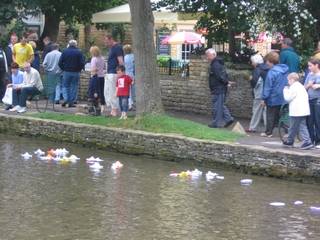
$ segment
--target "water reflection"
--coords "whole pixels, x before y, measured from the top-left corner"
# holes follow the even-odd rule
[[[0,239],[62,239],[198,239],[202,240],[217,239],[271,240],[286,239],[320,239],[320,215],[309,212],[309,205],[319,205],[320,189],[318,185],[306,185],[267,178],[253,177],[254,181],[251,186],[241,186],[239,180],[247,176],[216,170],[226,178],[222,181],[206,182],[204,177],[198,180],[192,180],[169,177],[171,171],[178,172],[194,168],[188,164],[180,164],[139,157],[132,157],[68,145],[24,138],[17,138],[0,135]],[[23,160],[19,154],[26,152],[32,152],[37,149],[47,149],[65,147],[82,159],[76,164],[58,165],[52,162],[39,161],[35,159]],[[104,167],[99,174],[92,173],[84,160],[92,154],[105,160],[101,163]],[[114,173],[110,168],[112,163],[118,160],[124,163],[124,168]],[[286,202],[286,207],[277,208],[268,205],[274,201]],[[299,199],[305,203],[298,207],[292,203]],[[217,169],[199,169],[204,172]]]

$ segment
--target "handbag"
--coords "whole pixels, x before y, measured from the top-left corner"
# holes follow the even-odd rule
[[[12,105],[12,94],[13,88],[11,87],[9,88],[7,88],[4,96],[2,100],[3,103],[8,105]]]

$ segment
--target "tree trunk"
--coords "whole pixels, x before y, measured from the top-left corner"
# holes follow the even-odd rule
[[[45,23],[43,32],[40,38],[41,41],[40,42],[42,45],[42,41],[44,37],[49,36],[51,40],[51,41],[55,42],[57,39],[59,31],[60,17],[55,15],[53,15],[50,13],[45,13]]]
[[[135,78],[136,82],[136,113],[138,117],[148,113],[159,113],[163,112],[161,97],[160,83],[159,76],[157,71],[156,58],[154,39],[154,20],[150,0],[129,0],[130,12],[131,10],[133,51],[135,56],[135,70],[136,74]]]

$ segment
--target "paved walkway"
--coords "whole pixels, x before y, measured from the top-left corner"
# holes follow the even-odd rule
[[[258,132],[254,133],[247,134],[245,137],[240,139],[237,143],[244,145],[248,145],[261,146],[272,149],[285,149],[286,151],[290,150],[301,153],[306,152],[318,155],[320,154],[320,149],[303,150],[299,149],[300,143],[296,143],[294,148],[283,147],[278,132],[278,128],[274,129],[274,136],[270,138],[264,137],[259,136],[264,129],[261,123],[260,129],[259,127]],[[174,116],[180,118],[186,119],[207,125],[211,120],[211,115],[203,115],[190,113],[178,112],[169,112],[169,115]],[[244,128],[244,129],[248,128],[249,124],[249,120],[245,119],[236,119]],[[227,129],[230,130],[230,132],[234,124]]]
[[[320,155],[320,149],[304,150],[299,149],[299,144],[301,143],[296,143],[294,148],[287,148],[283,147],[278,134],[278,129],[274,129],[274,136],[271,138],[261,137],[260,134],[263,130],[263,126],[260,126],[259,132],[255,133],[251,133],[240,139],[237,143],[243,145],[263,146],[269,149],[285,149],[286,151],[290,150],[290,151],[303,153],[304,152],[313,155]],[[202,115],[198,114],[181,112],[169,111],[168,114],[175,117],[179,118],[186,119],[206,125],[210,123],[211,119],[210,115]],[[55,112],[77,114],[79,109],[77,108],[64,108],[59,105],[55,105]],[[249,124],[249,120],[243,119],[236,119],[244,128],[248,128]],[[5,111],[3,106],[0,106],[0,112],[8,114],[17,114],[7,111]],[[35,104],[32,102],[29,111],[36,112]],[[52,111],[52,103],[48,107],[48,111]],[[134,115],[134,112],[129,112],[129,115]],[[231,126],[227,129],[231,130],[233,126]],[[84,103],[80,103],[80,105]]]

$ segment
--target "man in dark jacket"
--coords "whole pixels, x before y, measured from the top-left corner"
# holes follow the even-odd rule
[[[46,55],[53,50],[53,44],[50,39],[51,38],[47,36],[43,38],[43,42],[44,46],[42,56],[42,61],[44,61]]]
[[[63,51],[58,64],[60,68],[63,72],[63,97],[65,102],[61,105],[64,107],[68,104],[68,107],[75,107],[75,103],[77,100],[77,96],[79,85],[80,73],[83,68],[85,64],[85,60],[84,56],[81,51],[77,47],[77,40],[70,40],[68,47]]]
[[[13,51],[13,47],[18,41],[18,36],[15,34],[11,34],[10,39],[10,41],[8,45],[5,50],[5,51],[7,62],[8,69],[10,70],[11,65],[13,61],[12,56]]]
[[[280,61],[281,64],[285,64],[287,65],[289,69],[289,73],[294,72],[299,72],[300,68],[300,59],[298,55],[295,51],[292,46],[293,41],[289,38],[284,38],[282,42],[281,42]]]
[[[229,83],[228,80],[228,76],[222,59],[217,57],[217,52],[211,48],[206,51],[206,57],[210,63],[209,74],[209,87],[212,95],[213,113],[213,121],[208,126],[212,128],[227,127],[232,124],[234,120],[225,104],[225,100],[227,89]]]
[[[7,64],[6,55],[2,48],[0,46],[0,103],[4,95],[6,89],[6,85],[8,69]]]

